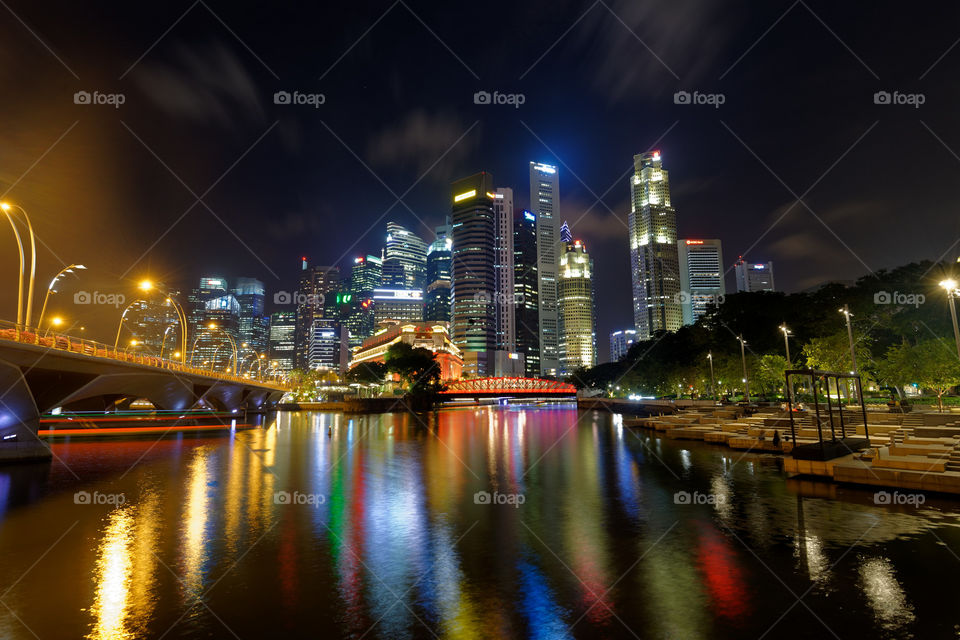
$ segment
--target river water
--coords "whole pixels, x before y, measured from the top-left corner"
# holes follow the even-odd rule
[[[719,446],[660,439],[651,433],[624,428],[618,416],[550,405],[447,409],[431,415],[394,414],[354,416],[302,412],[270,416],[264,428],[209,437],[57,442],[54,462],[0,467],[0,637],[7,638],[690,638],[948,638],[960,635],[956,577],[960,572],[960,500],[889,493],[876,505],[875,491],[786,479],[776,456],[745,454]]]

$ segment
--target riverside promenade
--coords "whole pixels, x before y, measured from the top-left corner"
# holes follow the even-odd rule
[[[904,414],[867,409],[865,430],[859,406],[844,407],[846,433],[860,438],[869,436],[870,446],[847,449],[840,447],[845,453],[828,460],[813,460],[794,457],[789,414],[780,408],[763,408],[750,412],[739,406],[716,406],[711,403],[682,405],[663,400],[663,412],[656,414],[657,405],[649,401],[644,402],[642,411],[620,411],[616,404],[603,408],[594,400],[582,409],[606,409],[616,413],[624,413],[623,424],[627,427],[652,429],[664,438],[697,440],[724,445],[732,449],[783,454],[785,471],[792,476],[811,476],[843,483],[960,494],[960,414],[927,411]],[[816,417],[810,412],[800,411],[793,413],[797,447],[819,444]],[[830,432],[830,415],[821,414],[821,431],[828,439]],[[835,427],[839,417],[835,411],[833,415]],[[626,417],[644,412],[643,417]]]

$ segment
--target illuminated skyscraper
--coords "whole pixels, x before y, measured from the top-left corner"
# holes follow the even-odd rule
[[[514,216],[514,287],[516,303],[515,308],[516,350],[525,356],[525,376],[537,378],[540,374],[540,352],[538,296],[539,284],[537,258],[536,216],[528,210],[517,211]]]
[[[448,217],[447,224],[436,227],[436,240],[428,247],[427,260],[427,283],[424,294],[424,321],[450,322],[451,313],[451,270],[452,248],[451,226]]]
[[[162,356],[169,359],[175,359],[172,354],[179,349],[180,325],[175,307],[161,299],[139,300],[132,302],[122,320],[125,329],[129,332],[129,336],[123,334],[119,342],[120,346],[129,345],[129,340],[136,340],[137,346],[130,351],[145,355]]]
[[[485,376],[494,371],[491,353],[497,348],[495,297],[497,286],[495,247],[496,228],[495,224],[493,182],[490,173],[482,172],[452,183],[452,299],[453,343],[463,351],[465,376]]]
[[[659,331],[676,331],[682,324],[680,289],[679,260],[677,246],[676,215],[671,203],[668,172],[662,168],[661,154],[658,150],[633,156],[635,172],[631,178],[631,208],[629,223],[634,319],[639,340],[646,340]]]
[[[622,359],[627,353],[636,340],[636,331],[632,329],[614,331],[610,335],[610,362],[616,362]]]
[[[682,239],[677,242],[681,279],[681,298],[684,324],[693,324],[713,307],[722,302],[725,292],[721,241],[717,239]]]
[[[746,263],[742,255],[735,264],[735,272],[738,292],[775,291],[773,271],[773,262],[759,263]]]
[[[292,311],[278,311],[271,315],[269,335],[269,353],[270,367],[276,363],[276,368],[285,373],[290,372],[294,367],[296,348],[295,338],[296,322],[296,313]]]
[[[241,343],[246,343],[249,349],[258,354],[266,353],[268,346],[269,319],[264,314],[264,304],[265,290],[262,282],[252,278],[237,278],[234,294],[240,307],[238,330]]]
[[[497,349],[512,352],[516,351],[515,298],[513,231],[513,221],[514,209],[513,190],[509,188],[498,188],[494,193],[494,213],[495,233],[494,252],[496,279],[495,311],[496,315],[496,335]]]
[[[558,278],[558,308],[560,367],[562,374],[568,374],[581,367],[591,367],[596,365],[596,335],[592,276],[594,271],[592,261],[581,240],[561,244]]]
[[[559,240],[558,236],[557,219],[559,215],[559,192],[557,168],[547,164],[530,162],[530,206],[532,213],[536,216],[537,234],[539,322],[540,344],[540,367],[542,375],[555,375],[559,367],[558,322],[557,307],[557,273]]]
[[[382,276],[382,259],[373,255],[368,255],[355,258],[351,273],[350,289],[355,295],[362,296],[368,294],[381,286]]]
[[[314,321],[323,317],[324,304],[327,294],[334,293],[339,289],[340,274],[338,266],[309,266],[306,260],[303,260],[299,286],[295,300],[297,315],[297,327],[296,332],[297,354],[295,364],[297,368],[305,369],[309,367],[310,351],[310,343]]]
[[[383,269],[382,286],[394,288],[413,289],[423,289],[426,283],[426,266],[427,244],[418,236],[401,225],[394,222],[387,222],[387,239],[383,263]]]

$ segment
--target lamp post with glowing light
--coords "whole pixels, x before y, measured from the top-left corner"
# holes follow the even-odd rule
[[[750,395],[745,356],[745,346],[746,342],[743,338],[741,333],[737,338],[740,343],[741,356],[742,360],[743,378],[747,405],[751,402]]]
[[[958,356],[960,359],[960,327],[958,327],[958,321],[954,298],[957,294],[958,284],[956,280],[950,279],[939,282],[940,286],[946,290],[949,304],[955,340]]]
[[[714,378],[714,369],[712,352],[708,352],[707,358],[709,362],[710,373],[711,379],[711,395],[715,401],[716,399],[716,394]]]
[[[838,311],[845,316],[846,324],[848,335],[849,345],[853,368],[852,371],[854,374],[858,374],[858,367],[855,352],[855,346],[852,331],[851,318],[853,314],[850,313],[848,305],[845,305]]]
[[[50,331],[55,328],[58,328],[63,325],[64,321],[62,317],[56,316],[51,319],[49,325],[44,335],[45,337],[49,335]]]
[[[60,278],[69,273],[73,273],[73,270],[86,270],[85,266],[81,264],[72,264],[59,271],[51,281],[47,289],[38,319],[37,326],[41,327],[42,325],[49,298],[51,293],[57,293],[56,286]]]
[[[30,325],[32,310],[33,293],[36,268],[36,256],[35,237],[30,219],[26,211],[18,205],[2,202],[0,208],[6,216],[12,228],[18,246],[19,254],[18,307],[18,318],[17,323],[20,328],[24,328]],[[18,210],[27,227],[30,239],[31,257],[31,266],[27,296],[26,312],[24,314],[23,300],[25,273],[25,259],[22,240],[13,217],[10,212],[13,209]]]
[[[124,310],[121,315],[115,340],[114,351],[116,352],[119,344],[119,340],[122,330],[126,315],[133,306],[138,303],[146,303],[147,301],[143,299],[136,299],[126,306]]]

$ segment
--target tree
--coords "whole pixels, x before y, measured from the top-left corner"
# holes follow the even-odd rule
[[[849,339],[848,335],[844,330],[821,338],[813,338],[803,347],[802,352],[810,368],[836,372],[846,372],[853,370],[853,363],[850,356]],[[867,343],[867,338],[855,342],[855,349],[858,365],[862,367],[871,362],[872,358]]]
[[[757,384],[760,388],[764,396],[771,395],[776,395],[785,383],[785,372],[788,368],[788,362],[784,356],[767,354],[760,357],[759,361],[759,365],[755,370],[754,375]]]
[[[398,374],[411,394],[431,393],[440,390],[440,367],[435,358],[435,354],[428,349],[420,347],[415,348],[404,342],[398,342],[391,345],[386,352],[384,359],[388,371]]]
[[[960,363],[953,349],[953,345],[948,346],[937,340],[927,340],[913,347],[914,355],[913,359],[916,363],[916,382],[920,387],[933,390],[937,396],[939,411],[943,411],[942,397],[951,388],[960,384]]]
[[[363,384],[378,384],[383,382],[388,372],[387,364],[382,362],[371,361],[361,363],[349,370],[345,376],[348,381]]]

